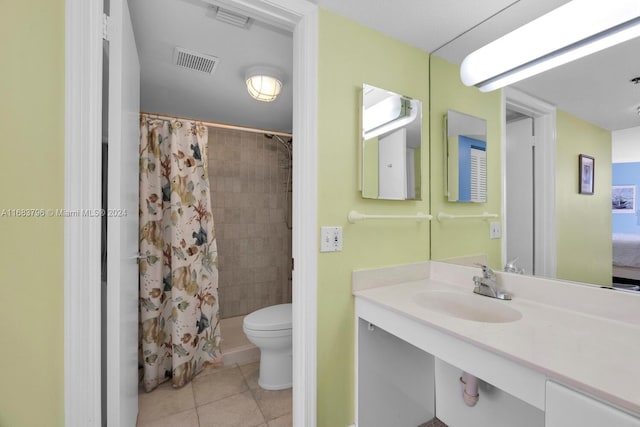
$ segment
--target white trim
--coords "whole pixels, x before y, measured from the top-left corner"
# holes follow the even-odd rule
[[[354,329],[354,368],[355,373],[354,376],[354,422],[348,427],[354,427],[358,425],[359,421],[359,396],[360,394],[359,385],[359,322],[360,318],[356,315],[354,317],[354,321],[353,325]],[[359,304],[357,298],[354,304],[354,310],[357,314]],[[352,274],[352,283],[355,282]]]
[[[317,157],[318,111],[317,107],[318,29],[317,5],[305,4],[307,6],[303,16],[294,29],[294,69],[293,132],[295,141],[293,145],[293,237],[292,246],[293,256],[296,261],[293,273],[293,355],[301,354],[294,358],[293,409],[293,426],[316,427],[317,417],[317,280],[318,276],[317,259],[317,214],[318,210],[317,193]]]
[[[101,218],[67,217],[65,221],[64,240],[64,386],[65,426],[101,426],[101,321],[100,317],[101,293]],[[102,1],[67,0],[65,6],[65,206],[67,210],[101,208],[101,155],[102,51]]]
[[[537,162],[536,200],[538,201],[536,208],[536,230],[540,231],[535,235],[536,243],[536,275],[547,277],[556,277],[556,217],[555,213],[556,151],[556,107],[546,102],[513,88],[509,87],[503,90],[502,113],[502,171],[506,171],[506,108],[534,117],[535,142],[540,152],[541,162]],[[506,176],[502,172],[502,191],[504,196],[502,201],[503,235],[502,251],[503,265],[506,260],[506,235],[507,231],[506,216]]]
[[[501,160],[500,164],[501,170],[500,176],[501,190],[502,197],[501,202],[502,234],[501,247],[501,266],[504,266],[508,260],[507,259],[507,217],[506,219],[507,211],[506,180],[506,158],[507,154],[506,131],[506,89],[503,89],[501,93],[501,143],[500,152]]]
[[[261,16],[268,14],[293,29],[294,104],[293,130],[295,141],[293,155],[293,255],[296,261],[293,273],[293,337],[294,363],[293,416],[294,426],[316,427],[317,343],[317,39],[317,5],[296,0],[224,0],[224,3]],[[100,173],[102,44],[101,40],[102,0],[66,0],[66,33],[66,170],[65,207],[100,207]],[[82,224],[67,220],[65,234],[65,426],[100,426],[100,222],[83,218]]]

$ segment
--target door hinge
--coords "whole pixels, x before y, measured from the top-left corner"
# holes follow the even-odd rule
[[[531,134],[534,138],[535,136],[535,118],[531,118]]]
[[[292,258],[291,261],[291,270],[292,270],[296,269],[293,267],[295,267],[294,258]]]
[[[110,19],[108,15],[103,13],[102,32],[102,36],[103,40],[109,40],[109,23]]]

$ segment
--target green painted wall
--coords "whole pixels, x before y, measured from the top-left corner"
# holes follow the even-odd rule
[[[610,285],[612,280],[611,191],[611,132],[562,111],[557,111],[556,204],[557,238],[557,277],[562,279],[592,283]],[[578,194],[578,154],[586,154],[595,158],[594,195]]]
[[[460,82],[459,67],[435,56],[431,56],[431,153],[430,157],[431,177],[431,214],[435,216],[440,212],[455,214],[480,214],[484,212],[501,214],[501,91],[483,93],[474,87],[466,87]],[[445,193],[445,150],[443,118],[449,108],[454,110],[487,120],[487,204],[448,202]],[[489,222],[484,220],[453,220],[442,222],[434,219],[431,223],[431,255],[434,260],[474,255],[487,254],[490,266],[501,270],[501,239],[489,239]]]
[[[428,125],[429,67],[427,54],[349,20],[321,9],[319,15],[319,26],[318,171],[318,226],[343,226],[343,252],[318,254],[318,427],[343,427],[354,421],[354,300],[351,293],[351,274],[352,270],[429,260],[429,224],[411,221],[347,223],[347,213],[353,209],[372,214],[411,214],[429,211],[429,194],[423,194],[423,201],[383,201],[363,199],[358,190],[359,138],[359,94],[362,84],[366,83],[423,101],[423,145],[428,148]],[[423,164],[421,188],[429,188],[428,150],[422,150]]]
[[[363,197],[372,198],[377,198],[379,193],[379,182],[378,178],[379,160],[379,141],[377,136],[363,142],[362,181],[362,193]]]
[[[0,357],[3,374],[0,383],[0,426],[22,427],[39,426],[60,426],[64,425],[63,384],[63,220],[58,218],[20,218],[11,216],[3,209],[38,208],[63,208],[64,201],[64,0],[34,0],[3,4],[0,20],[0,48],[3,58],[0,74],[0,114],[2,126],[0,181],[0,234],[3,243],[0,247],[0,283],[3,303],[0,312],[3,347]]]

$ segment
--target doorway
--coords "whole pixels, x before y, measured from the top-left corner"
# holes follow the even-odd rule
[[[148,243],[154,238],[141,240],[140,253],[160,257],[161,262],[140,260],[142,372],[144,391],[139,393],[139,422],[144,423],[186,412],[198,414],[201,425],[207,425],[205,415],[214,407],[217,420],[236,425],[271,422],[291,414],[292,391],[264,391],[257,386],[257,365],[267,356],[244,337],[243,318],[261,309],[274,310],[292,302],[290,280],[291,269],[290,178],[292,139],[292,68],[293,42],[292,32],[202,1],[140,0],[128,1],[140,64],[140,106],[150,139],[158,135],[158,144],[141,142],[141,229],[157,222],[157,211],[164,211],[162,253]],[[255,99],[244,78],[248,69],[278,78],[278,92],[267,102]],[[199,221],[201,232],[209,235],[202,240],[189,218],[199,214],[185,204],[185,195],[176,182],[192,182],[194,197],[207,213]],[[199,286],[193,295],[183,295],[178,275],[186,263],[193,272],[192,284]],[[202,124],[197,133],[201,140],[188,142],[177,135],[192,135],[176,129],[189,129]],[[164,395],[186,395],[182,406],[164,405]],[[260,371],[261,384],[271,371],[262,364]],[[211,254],[215,267],[207,267],[205,254]],[[208,185],[196,178],[205,170]],[[157,146],[160,154],[145,150],[146,146]],[[190,144],[200,147],[192,159]],[[153,177],[163,177],[162,191]],[[212,241],[213,249],[207,253],[205,242]],[[253,418],[235,417],[239,414],[254,414]],[[192,389],[192,399],[181,388]],[[268,411],[275,400],[278,411]],[[201,295],[212,295],[205,304]],[[291,340],[287,346],[291,364]],[[161,271],[168,265],[172,275]],[[177,160],[182,154],[188,161]],[[277,382],[282,388],[287,381]]]
[[[316,356],[316,313],[317,259],[316,255],[317,197],[317,167],[316,163],[317,139],[316,75],[317,65],[317,6],[306,2],[294,3],[282,0],[271,1],[255,0],[239,2],[230,0],[223,2],[228,6],[286,28],[294,34],[294,58],[293,85],[295,110],[293,116],[293,129],[297,139],[305,142],[294,149],[293,192],[293,255],[296,260],[293,283],[294,408],[294,425],[315,426]],[[65,148],[66,164],[65,209],[75,209],[79,206],[89,209],[100,209],[101,117],[101,86],[102,42],[96,28],[103,28],[102,0],[84,2],[68,1],[66,9],[66,77]],[[100,220],[79,222],[65,221],[65,418],[67,425],[101,426],[100,379]],[[299,289],[295,283],[305,283]]]
[[[556,273],[555,164],[555,106],[513,88],[506,88],[503,92],[503,142],[502,146],[503,186],[503,209],[505,221],[503,243],[503,261],[507,262],[518,256],[517,266],[525,269],[525,273],[554,278]]]
[[[536,181],[535,172],[535,154],[534,119],[521,113],[507,109],[506,120],[506,189],[505,196],[507,201],[506,208],[506,222],[509,228],[506,234],[506,259],[508,264],[515,265],[517,269],[527,274],[536,275],[535,262],[535,214],[535,185]]]

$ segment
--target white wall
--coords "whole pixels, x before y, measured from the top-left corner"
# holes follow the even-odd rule
[[[640,162],[640,126],[636,127],[612,132],[612,163],[621,163]]]

